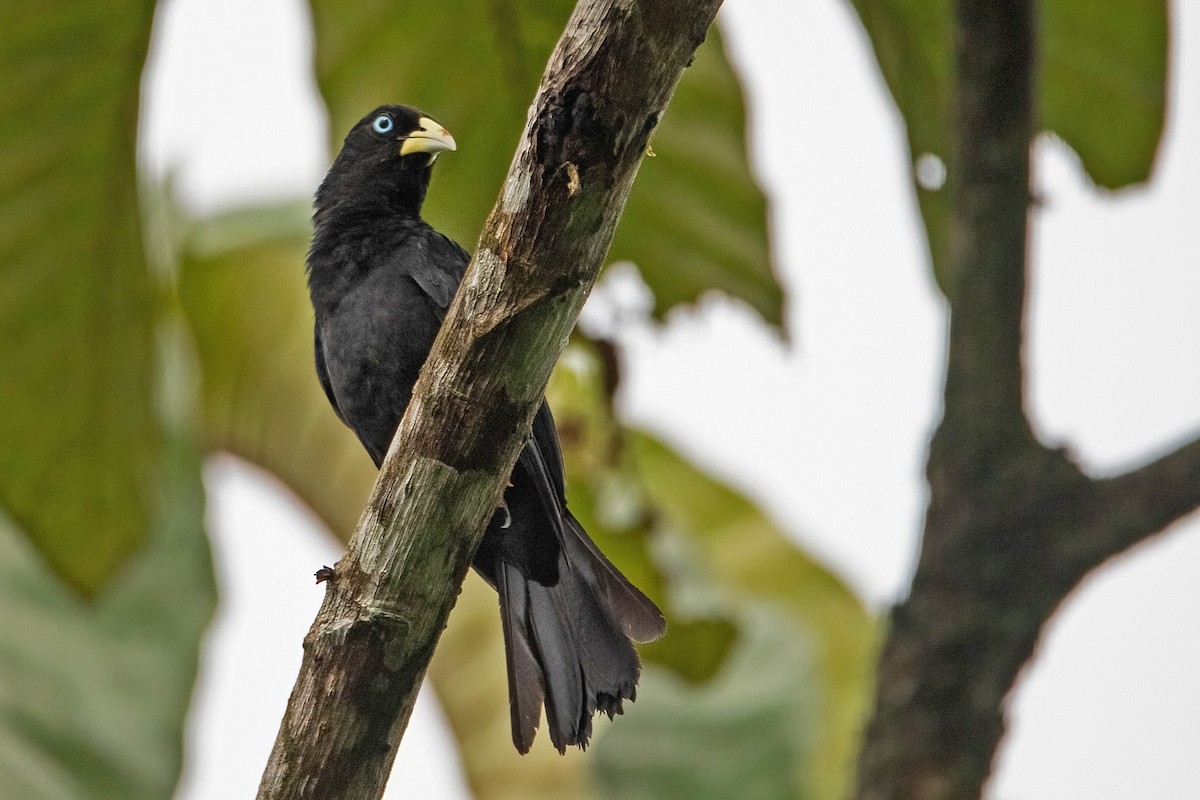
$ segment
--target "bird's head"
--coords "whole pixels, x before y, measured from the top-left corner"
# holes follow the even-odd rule
[[[429,182],[432,166],[440,152],[456,150],[455,140],[443,126],[414,107],[401,105],[385,105],[376,109],[361,119],[346,136],[341,150],[317,194],[316,203],[318,214],[340,204],[362,207],[378,207],[418,214]]]

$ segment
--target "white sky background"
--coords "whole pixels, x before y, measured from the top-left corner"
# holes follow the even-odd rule
[[[722,13],[730,45],[748,91],[754,164],[772,200],[778,262],[790,295],[791,348],[779,344],[748,311],[721,300],[673,317],[664,331],[628,324],[621,335],[629,370],[620,403],[628,419],[652,429],[756,499],[877,607],[903,596],[914,560],[925,499],[922,472],[927,439],[938,414],[945,320],[943,304],[933,287],[907,169],[900,121],[848,4],[834,0],[730,0]],[[1142,461],[1200,426],[1200,6],[1176,2],[1172,116],[1152,187],[1103,198],[1089,188],[1070,153],[1059,143],[1039,144],[1035,169],[1046,204],[1035,216],[1029,356],[1031,404],[1037,428],[1046,441],[1067,444],[1092,471],[1109,473]],[[1011,728],[990,793],[993,800],[1044,798],[1183,800],[1200,796],[1200,524],[1194,519],[1089,579],[1059,614],[1014,699]],[[261,199],[310,195],[327,167],[325,120],[308,72],[310,48],[306,7],[296,0],[165,0],[147,86],[143,151],[149,164],[174,171],[184,200],[203,212]],[[212,530],[223,595],[193,710],[188,765],[179,800],[252,796],[299,664],[300,642],[321,600],[310,574],[339,551],[283,492],[229,458],[209,469]],[[435,705],[424,701],[406,736],[389,796],[463,797],[464,789]],[[481,189],[437,185],[433,192]]]

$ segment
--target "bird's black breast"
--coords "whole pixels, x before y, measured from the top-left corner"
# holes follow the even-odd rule
[[[411,392],[468,260],[464,250],[422,224],[389,236],[378,231],[353,249],[332,247],[323,252],[315,246],[309,260],[310,282],[316,316],[317,366],[326,390],[339,415],[355,432],[377,465],[381,463],[411,396]]]

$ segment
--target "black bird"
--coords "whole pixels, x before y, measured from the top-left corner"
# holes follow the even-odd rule
[[[455,140],[441,125],[410,106],[378,107],[354,126],[315,197],[314,237],[307,261],[309,289],[315,313],[315,358],[319,379],[338,417],[355,432],[378,468],[385,456],[423,364],[469,260],[468,252],[421,220],[420,213],[438,153],[456,150]],[[623,700],[633,700],[641,664],[632,643],[653,641],[666,631],[663,614],[604,557],[566,507],[561,449],[549,407],[542,403],[506,490],[505,505],[493,516],[472,565],[498,592],[506,650],[513,741],[522,754],[531,747],[544,702],[551,739],[561,753],[570,745],[587,746],[594,712],[621,713]]]

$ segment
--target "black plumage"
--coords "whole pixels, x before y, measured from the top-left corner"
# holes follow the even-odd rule
[[[320,381],[339,418],[355,432],[377,466],[381,464],[469,258],[467,252],[419,218],[436,155],[456,148],[453,138],[437,123],[408,106],[383,106],[355,124],[315,198],[314,238],[308,259],[308,281],[315,314],[315,358]],[[544,402],[535,416],[530,437],[514,469],[502,509],[492,518],[472,565],[498,592],[506,647],[513,740],[520,753],[529,751],[544,703],[552,742],[562,752],[569,745],[587,746],[594,712],[621,713],[623,699],[633,700],[641,665],[632,643],[655,640],[666,630],[662,613],[605,558],[566,508],[561,450],[549,409]]]

